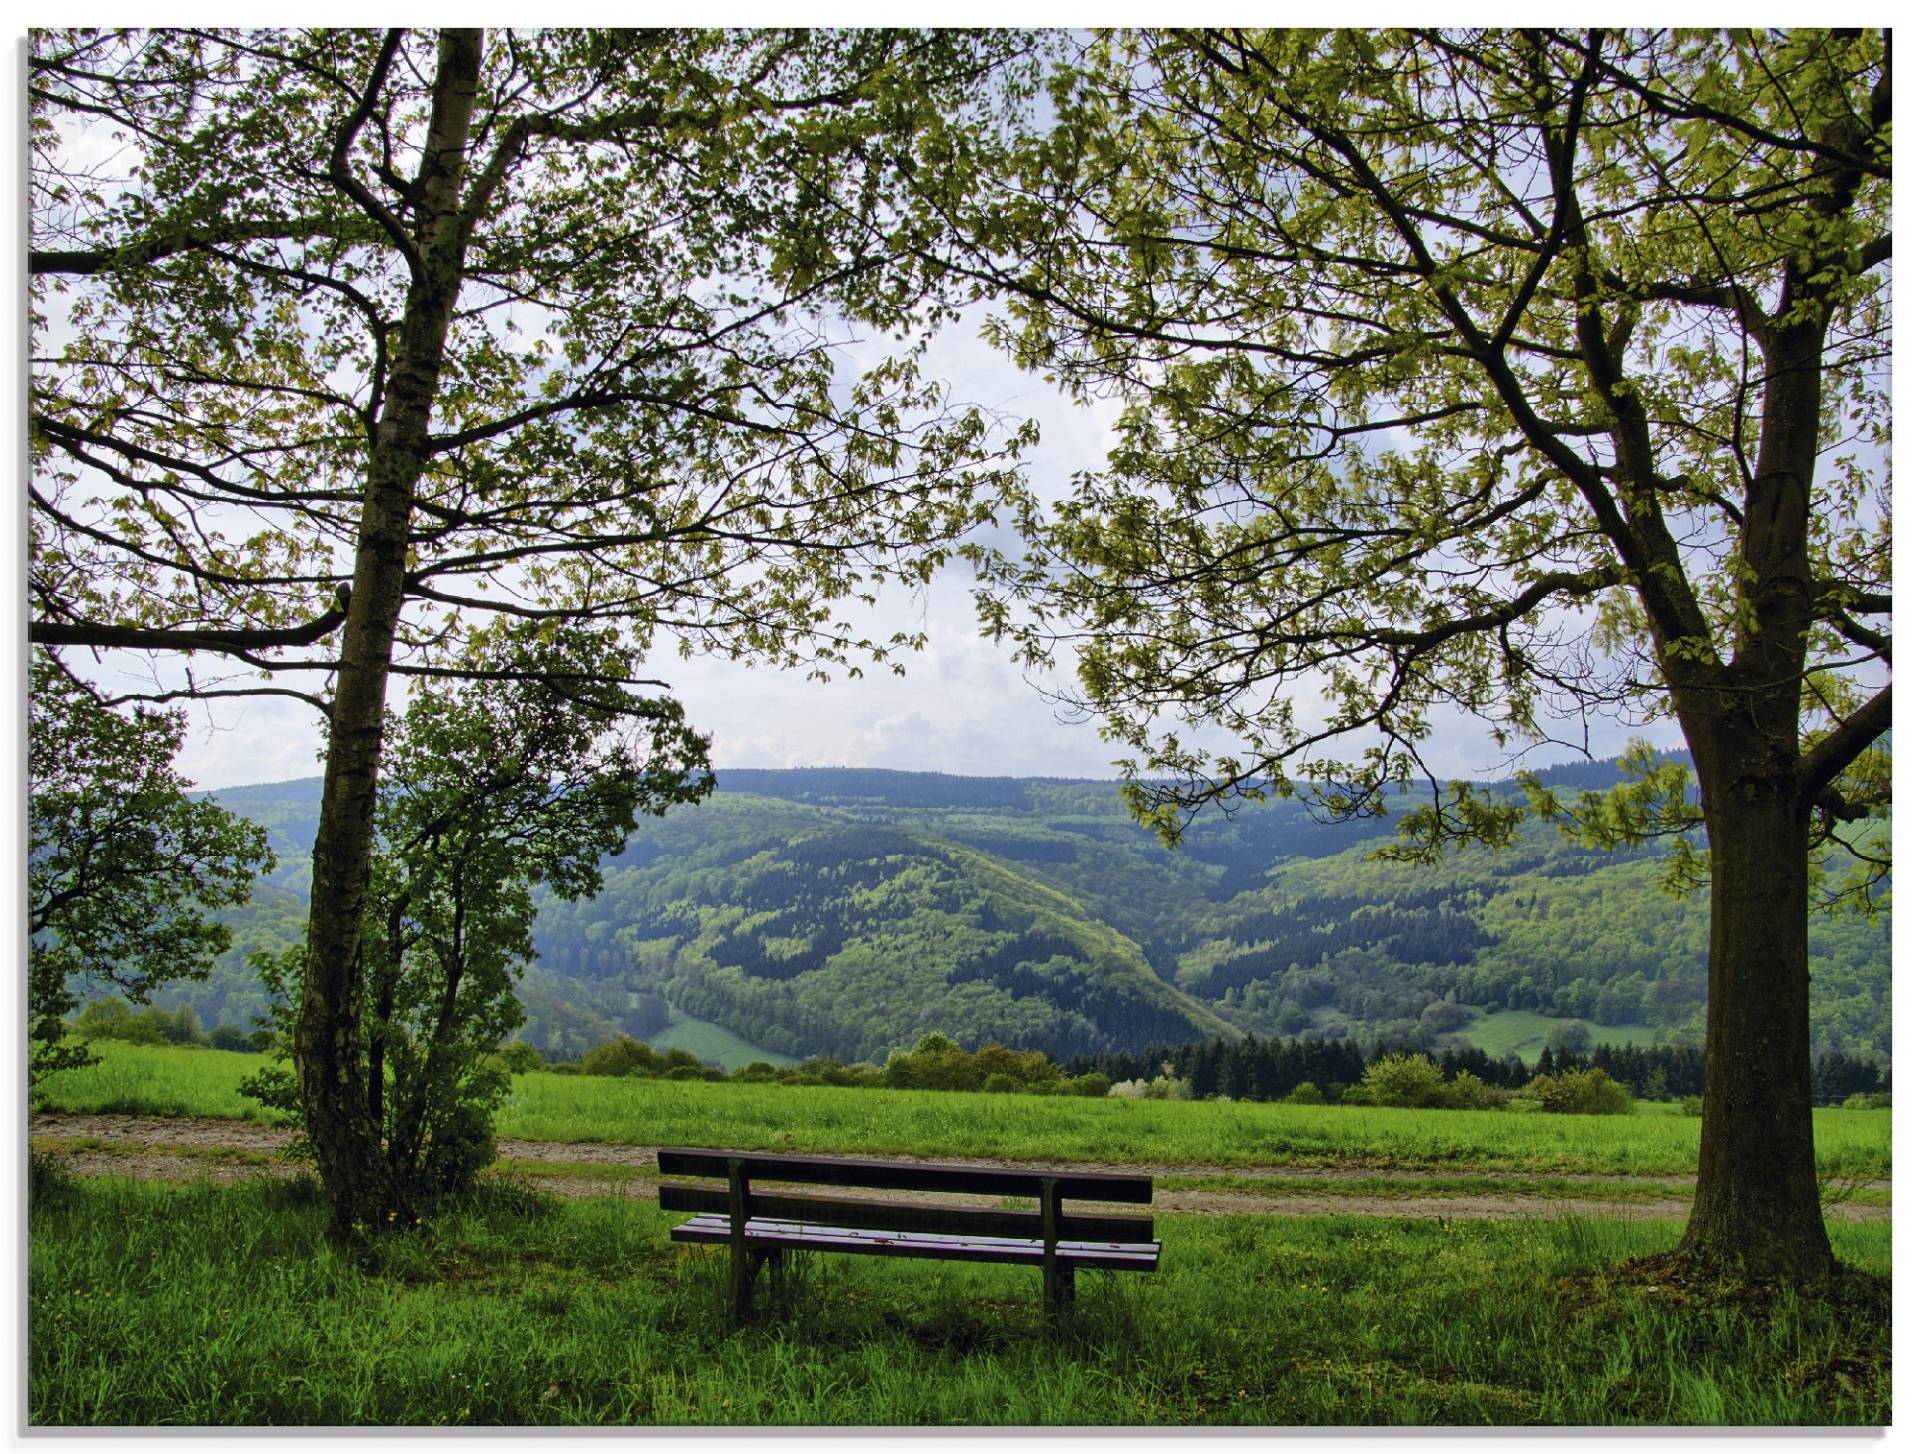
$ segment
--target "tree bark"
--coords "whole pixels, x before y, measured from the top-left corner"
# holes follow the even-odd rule
[[[314,849],[307,954],[294,1048],[305,1126],[330,1204],[332,1236],[348,1242],[382,1229],[402,1212],[383,1155],[380,1126],[370,1113],[364,1025],[365,971],[359,943],[373,849],[375,796],[381,753],[385,695],[402,605],[410,524],[454,303],[459,293],[465,238],[457,209],[482,56],[479,30],[448,30],[440,38],[432,114],[420,169],[416,262],[368,470],[357,542],[355,569],[332,708],[320,814]]]
[[[1741,776],[1726,782],[1704,767],[1701,773],[1711,854],[1711,886],[1706,1065],[1698,1178],[1693,1209],[1679,1249],[1680,1256],[1724,1275],[1805,1283],[1825,1280],[1835,1265],[1821,1212],[1813,1142],[1809,1029],[1807,813],[1798,802],[1792,778]]]

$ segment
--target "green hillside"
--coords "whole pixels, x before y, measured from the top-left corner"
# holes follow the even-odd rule
[[[1705,895],[1679,901],[1659,891],[1660,852],[1597,854],[1532,821],[1508,851],[1464,850],[1429,868],[1382,862],[1371,855],[1393,832],[1391,819],[1327,826],[1290,801],[1196,821],[1179,851],[1168,851],[1126,817],[1113,783],[822,769],[724,772],[711,800],[640,824],[590,903],[543,902],[534,935],[540,958],[522,986],[527,1038],[552,1055],[570,1055],[619,1032],[666,1041],[682,1020],[702,1022],[743,1042],[720,1058],[836,1056],[873,1060],[935,1028],[971,1044],[990,1039],[1072,1055],[1239,1033],[1380,1038],[1416,1044],[1541,1038],[1556,1021],[1584,1020],[1598,1041],[1699,1040],[1705,1004]],[[269,826],[281,865],[234,921],[238,943],[212,978],[168,997],[194,1004],[205,1023],[245,1023],[264,1006],[244,953],[297,942],[318,783],[307,781],[221,791],[223,803]],[[1890,1050],[1890,922],[1885,914],[1812,919],[1814,1048],[1885,1058]],[[1610,765],[1573,765],[1544,775],[1561,787],[1601,786],[1614,775]]]

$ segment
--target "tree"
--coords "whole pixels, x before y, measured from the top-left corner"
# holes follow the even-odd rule
[[[631,667],[589,633],[545,629],[509,633],[496,658],[509,675],[502,684],[432,684],[409,699],[403,720],[390,724],[377,824],[379,834],[362,935],[369,1117],[380,1133],[391,1218],[404,1224],[448,1194],[464,1191],[493,1154],[491,1114],[508,1087],[500,1046],[524,1018],[513,988],[532,959],[533,890],[542,885],[563,901],[592,896],[601,887],[600,861],[623,846],[640,812],[657,814],[711,791],[704,741],[688,731],[676,702],[640,699],[619,685]],[[300,1109],[291,1079],[274,1076],[260,1082],[262,1097],[289,1110]]]
[[[28,963],[29,1085],[57,1070],[91,1063],[85,1046],[67,1042],[66,1017],[88,989],[112,985],[143,1003],[157,987],[177,979],[202,977],[230,943],[230,933],[207,912],[246,901],[254,875],[273,866],[264,831],[209,802],[188,797],[189,783],[172,769],[185,726],[178,713],[109,710],[46,653],[35,651],[29,664]]]
[[[912,347],[849,376],[846,326],[900,333],[926,321],[928,222],[898,207],[904,146],[927,116],[984,119],[982,78],[1023,40],[951,32],[449,31],[35,32],[29,62],[34,359],[29,580],[35,642],[188,654],[186,694],[294,693],[323,712],[329,737],[295,1050],[307,1123],[339,1236],[380,1223],[387,1196],[365,1070],[363,929],[389,679],[484,675],[472,633],[489,617],[616,627],[636,654],[667,644],[813,668],[883,658],[914,640],[865,641],[833,611],[886,579],[925,582],[956,535],[987,516],[1002,476],[992,422],[919,379]],[[206,657],[270,675],[265,684],[207,673]]]
[[[1888,363],[1892,80],[1887,37],[1871,32],[1177,32],[1102,36],[1055,76],[1052,119],[1003,156],[978,149],[942,177],[941,203],[976,242],[969,274],[1008,303],[996,336],[1022,363],[1123,406],[1106,469],[1081,476],[1057,509],[1024,509],[1025,560],[983,554],[986,622],[1040,661],[1071,645],[1084,704],[1127,750],[1134,808],[1171,838],[1199,805],[1298,790],[1332,816],[1384,812],[1396,787],[1429,781],[1405,850],[1430,855],[1460,839],[1506,840],[1522,811],[1426,773],[1420,747],[1443,714],[1479,718],[1516,748],[1581,731],[1594,716],[1677,718],[1698,776],[1650,770],[1624,792],[1547,806],[1599,842],[1705,826],[1710,880],[1708,1061],[1699,1185],[1681,1254],[1713,1269],[1820,1279],[1832,1265],[1815,1180],[1809,1103],[1806,844],[1864,860],[1844,896],[1866,897],[1886,863],[1860,820],[1887,811],[1892,658]]]
[[[1553,1026],[1547,1037],[1547,1046],[1563,1054],[1583,1055],[1592,1047],[1591,1029],[1582,1021],[1574,1020]]]

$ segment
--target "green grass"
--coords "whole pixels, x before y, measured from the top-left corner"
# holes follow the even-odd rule
[[[779,1068],[799,1064],[798,1058],[765,1049],[742,1038],[721,1026],[691,1017],[670,1006],[668,1027],[648,1037],[647,1043],[659,1053],[681,1048],[704,1061],[711,1061],[730,1071],[757,1061],[763,1061]]]
[[[1540,1171],[1626,1175],[1683,1175],[1696,1169],[1698,1118],[1669,1115],[1602,1117],[1242,1103],[1193,1103],[969,1094],[563,1077],[536,1074],[519,1078],[497,1121],[501,1135],[543,1140],[736,1146],[741,1148],[1145,1164],[1235,1166],[1286,1165]],[[1824,1170],[1880,1177],[1891,1175],[1890,1112],[1815,1111],[1816,1149]]]
[[[495,1123],[500,1136],[539,1140],[643,1145],[682,1144],[805,1151],[1213,1166],[1322,1166],[1629,1175],[1685,1175],[1696,1169],[1699,1120],[1669,1113],[1608,1117],[1217,1102],[1192,1103],[668,1081],[536,1074],[519,1076]],[[103,1065],[49,1079],[49,1105],[62,1110],[241,1117],[258,1111],[237,1092],[238,1081],[263,1058],[212,1051],[108,1044]],[[1816,1152],[1824,1172],[1884,1178],[1891,1175],[1891,1111],[1815,1110]]]
[[[1154,1275],[1083,1275],[1080,1300],[1059,1337],[1041,1326],[1036,1275],[1018,1270],[844,1257],[806,1259],[744,1331],[723,1318],[723,1254],[671,1245],[660,1213],[636,1202],[577,1202],[530,1221],[499,1208],[450,1216],[357,1265],[329,1248],[301,1186],[172,1187],[89,1180],[30,1210],[28,1416],[33,1427],[169,1424],[290,1425],[1002,1425],[1873,1424],[1889,1417],[1890,1337],[1886,1310],[1786,1304],[1760,1310],[1615,1290],[1591,1274],[1673,1244],[1677,1223],[1558,1222],[1484,1223],[1342,1218],[1160,1217],[1164,1263]],[[1842,1256],[1884,1277],[1891,1263],[1888,1227],[1833,1226]]]
[[[1497,1058],[1514,1052],[1530,1064],[1536,1061],[1552,1030],[1572,1021],[1528,1011],[1509,1010],[1480,1014],[1457,1032],[1477,1048]],[[1608,1043],[1617,1046],[1650,1046],[1656,1043],[1661,1031],[1654,1027],[1642,1025],[1597,1025],[1589,1023],[1593,1044]]]
[[[48,1109],[71,1112],[268,1120],[258,1103],[240,1095],[240,1081],[273,1063],[269,1055],[182,1046],[146,1046],[117,1041],[95,1041],[90,1048],[100,1058],[98,1064],[49,1076],[42,1085]]]

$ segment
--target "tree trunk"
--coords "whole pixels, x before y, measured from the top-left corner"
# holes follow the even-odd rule
[[[1701,779],[1711,853],[1711,885],[1706,1070],[1697,1189],[1679,1255],[1705,1269],[1731,1277],[1817,1283],[1835,1267],[1820,1208],[1813,1144],[1809,1028],[1807,811],[1798,804],[1791,774],[1721,780],[1702,754]]]
[[[375,794],[381,754],[385,694],[402,605],[410,524],[452,313],[461,283],[465,241],[458,205],[479,75],[482,37],[478,30],[448,30],[440,37],[433,106],[419,172],[414,271],[369,464],[357,541],[355,571],[331,713],[320,816],[314,849],[306,964],[294,1047],[304,1122],[330,1206],[332,1236],[351,1241],[382,1229],[402,1212],[381,1146],[381,1127],[371,1114],[363,1020],[365,984],[360,938],[373,849]]]

